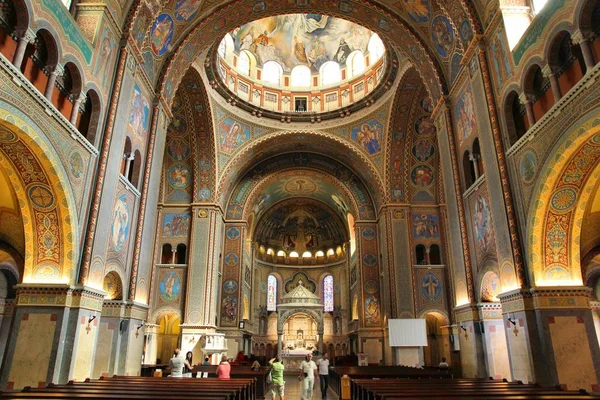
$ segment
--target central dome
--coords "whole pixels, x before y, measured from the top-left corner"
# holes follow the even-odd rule
[[[368,99],[386,76],[386,49],[378,35],[362,26],[342,19],[320,14],[285,14],[261,19],[241,26],[226,34],[219,45],[215,57],[221,88],[236,96],[247,106],[277,113],[300,113],[321,114],[346,108],[364,99]]]

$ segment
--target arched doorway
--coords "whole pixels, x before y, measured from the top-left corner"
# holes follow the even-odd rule
[[[157,335],[157,364],[166,363],[172,358],[175,349],[180,345],[179,340],[181,332],[180,324],[181,322],[179,313],[167,312],[160,315],[155,322],[158,326]]]
[[[447,318],[439,312],[429,312],[425,315],[427,334],[427,339],[428,345],[422,349],[424,349],[424,364],[427,366],[437,366],[443,358],[450,360],[450,349],[449,336],[444,334],[443,327],[448,325]]]

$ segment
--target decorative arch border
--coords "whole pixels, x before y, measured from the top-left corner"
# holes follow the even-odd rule
[[[278,315],[277,328],[278,332],[282,332],[285,322],[291,317],[296,314],[308,314],[317,324],[317,332],[321,334],[324,332],[323,312],[305,308],[295,308],[291,309],[287,309],[282,311],[278,311]]]
[[[26,245],[26,251],[24,263],[23,282],[50,283],[72,283],[76,275],[77,243],[78,239],[76,209],[73,203],[73,196],[65,173],[57,168],[60,164],[58,157],[51,147],[44,141],[34,128],[25,124],[20,128],[7,120],[0,120],[0,163],[12,179],[23,217]]]
[[[530,203],[530,214],[527,225],[528,250],[531,282],[534,286],[563,285],[582,285],[582,277],[580,262],[580,240],[582,220],[590,198],[589,194],[600,178],[600,110],[597,109],[582,117],[554,148],[540,172]]]
[[[344,1],[341,2],[330,2],[333,6],[314,11],[341,18],[363,25],[383,37],[397,39],[389,41],[394,44],[403,40],[411,41],[410,52],[422,72],[428,90],[435,103],[447,90],[447,86],[441,65],[429,43],[422,35],[417,33],[417,29],[400,17],[396,11],[375,2],[352,3]],[[163,93],[166,101],[170,105],[174,92],[185,72],[197,54],[212,43],[212,36],[221,34],[242,24],[242,22],[230,22],[227,17],[237,6],[244,5],[242,0],[238,0],[216,7],[210,15],[199,16],[194,20],[192,28],[177,39],[177,50],[164,57],[159,55],[159,78],[156,91]],[[254,6],[247,4],[248,12],[262,5],[262,9],[255,12],[257,19],[284,13],[307,12],[301,5],[287,4],[287,9],[279,9],[273,6],[267,7],[266,2],[254,2]],[[139,2],[131,5],[124,26],[126,33],[133,27],[133,23],[141,7]],[[472,10],[463,0],[462,5],[473,30],[477,31],[480,26]],[[209,38],[208,43],[202,45],[204,37]],[[153,14],[152,21],[158,16]],[[165,12],[164,7],[159,12]],[[145,36],[148,36],[148,29]]]
[[[375,207],[370,196],[369,192],[362,182],[352,170],[332,158],[315,153],[296,153],[293,158],[287,153],[285,153],[266,160],[258,164],[240,179],[232,192],[227,204],[226,211],[226,218],[231,219],[238,219],[242,214],[243,208],[251,191],[259,182],[253,174],[253,170],[262,174],[269,174],[274,172],[273,168],[280,170],[288,168],[300,168],[318,170],[330,175],[336,171],[329,171],[320,163],[296,164],[295,159],[300,159],[304,155],[307,161],[317,158],[326,159],[329,163],[338,164],[336,170],[343,168],[350,172],[350,176],[343,183],[358,206],[358,214],[360,219],[371,220],[375,218]],[[287,161],[287,166],[281,163]],[[364,200],[360,200],[361,194]]]
[[[219,179],[219,184],[217,188],[217,198],[231,191],[235,183],[241,179],[244,173],[261,163],[248,161],[235,170],[234,166],[240,165],[244,159],[251,159],[247,155],[254,154],[259,146],[264,144],[269,141],[273,142],[280,138],[288,136],[307,135],[324,138],[342,146],[346,150],[350,151],[353,155],[361,164],[352,168],[336,160],[331,156],[324,154],[322,155],[347,168],[352,172],[356,174],[357,167],[363,167],[365,171],[357,177],[364,182],[373,182],[373,185],[366,185],[370,192],[374,197],[374,206],[381,205],[383,200],[386,196],[384,183],[376,167],[368,157],[358,150],[358,147],[353,144],[346,138],[326,132],[314,130],[293,130],[289,131],[278,131],[262,136],[244,148],[228,160],[227,164],[223,167]],[[237,171],[238,173],[231,173]]]
[[[428,314],[438,314],[446,320],[442,322],[448,322],[449,324],[450,318],[447,312],[447,311],[436,308],[428,308],[423,310],[418,314],[418,318],[422,319]]]
[[[242,219],[249,221],[250,216],[253,215],[251,208],[255,200],[259,195],[264,186],[269,184],[272,180],[276,179],[279,174],[297,170],[307,170],[307,168],[290,168],[272,172],[272,173],[265,177],[255,186],[251,189],[243,207]],[[351,211],[358,216],[359,208],[351,191],[347,187],[343,185],[335,178],[330,175],[315,169],[308,168],[310,170],[321,173],[326,177],[330,177],[329,182],[346,195],[347,199],[351,199],[350,203]],[[262,215],[258,216],[262,218]]]

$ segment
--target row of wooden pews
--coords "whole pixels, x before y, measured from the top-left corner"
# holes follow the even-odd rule
[[[599,399],[600,397],[590,395],[584,391],[566,391],[559,388],[543,388],[537,385],[495,380],[473,379],[353,379],[351,385],[351,399],[356,400],[389,400],[432,399],[508,399],[512,400],[531,399],[537,400],[564,399],[578,400],[585,399]]]
[[[140,400],[145,399],[152,400],[157,399],[188,400],[192,399],[205,400],[255,400],[259,399],[256,394],[256,379],[234,379],[224,380],[213,378],[194,379],[188,378],[164,378],[121,376],[113,376],[113,377],[94,380],[89,379],[84,382],[70,382],[64,385],[49,385],[45,388],[34,388],[28,387],[19,392],[4,392],[0,394],[0,399],[24,400],[29,399],[94,399],[127,400],[131,399]]]

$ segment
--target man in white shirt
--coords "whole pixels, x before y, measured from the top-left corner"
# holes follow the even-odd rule
[[[314,385],[314,379],[317,372],[317,366],[312,359],[312,354],[306,354],[306,359],[301,363],[300,368],[300,374],[299,378],[302,382],[302,393],[301,400],[312,400],[313,391]]]
[[[317,361],[318,371],[319,376],[320,380],[320,384],[322,399],[326,399],[326,397],[328,386],[328,369],[329,365],[328,354],[325,352],[320,360]]]

